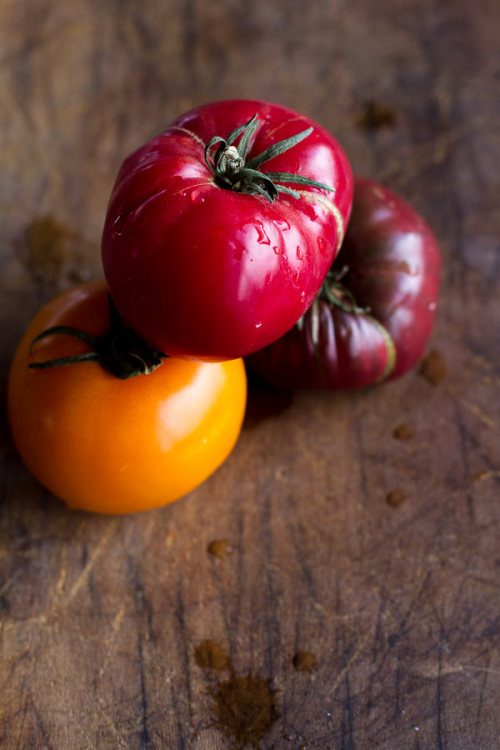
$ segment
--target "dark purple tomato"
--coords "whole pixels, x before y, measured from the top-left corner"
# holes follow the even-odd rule
[[[440,277],[440,254],[436,238],[421,216],[399,195],[371,180],[357,177],[355,181],[353,209],[341,252],[332,265],[323,285],[312,305],[293,328],[280,339],[247,359],[248,366],[269,382],[287,387],[341,389],[358,388],[400,376],[414,366],[421,357],[433,326],[436,311]]]

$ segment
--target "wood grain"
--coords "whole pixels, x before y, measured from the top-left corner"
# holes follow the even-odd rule
[[[246,426],[232,456],[202,487],[168,508],[127,518],[99,517],[68,510],[33,481],[16,456],[4,415],[1,422],[0,591],[0,747],[58,750],[157,749],[227,750],[237,747],[272,749],[493,750],[498,747],[500,686],[499,497],[500,465],[500,269],[498,44],[499,10],[494,0],[396,0],[237,2],[99,0],[0,0],[0,187],[1,389],[4,402],[7,367],[18,337],[37,308],[57,291],[100,273],[99,239],[109,192],[121,159],[181,112],[203,101],[238,96],[275,100],[301,110],[331,130],[343,144],[356,171],[384,182],[414,204],[435,230],[443,250],[444,274],[438,319],[431,345],[446,360],[447,376],[435,386],[416,372],[392,384],[357,394],[277,393],[252,385]],[[32,244],[36,224],[45,226],[46,246]],[[403,423],[411,428],[411,439],[399,439],[393,434]],[[388,505],[387,496],[396,491],[405,499]]]

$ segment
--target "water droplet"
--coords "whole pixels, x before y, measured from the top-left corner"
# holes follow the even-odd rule
[[[300,300],[303,301],[305,300],[305,295],[306,297],[305,291],[302,291],[300,294]]]
[[[261,321],[257,321],[255,324],[255,328],[258,329],[263,326]]]
[[[280,253],[280,248],[277,246],[273,246],[273,252],[277,255],[281,254]]]
[[[259,244],[270,245],[271,241],[268,236],[264,230],[261,221],[245,223],[241,228],[244,233],[250,238],[254,232],[258,233],[257,234],[257,241]]]
[[[201,190],[197,190],[195,189],[189,194],[189,198],[192,203],[196,204],[200,204],[204,203],[205,199],[205,198],[202,191]]]
[[[290,225],[287,221],[283,220],[275,219],[277,220],[273,220],[273,222],[277,228],[281,229],[282,231],[286,231],[290,229]]]
[[[262,227],[261,225],[255,224],[255,228],[257,232],[257,240],[259,244],[271,245],[271,241]]]
[[[318,211],[315,205],[314,205],[310,203],[308,204],[306,203],[303,210],[311,221],[316,221],[318,218]]]
[[[113,221],[110,233],[111,238],[115,239],[114,238],[122,236],[123,233],[120,224],[122,224],[122,216],[118,215]]]
[[[296,250],[296,255],[297,259],[302,260],[303,258],[303,253],[299,245],[297,245]]]

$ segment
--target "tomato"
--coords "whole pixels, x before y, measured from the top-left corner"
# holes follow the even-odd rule
[[[436,238],[421,216],[401,197],[374,181],[356,177],[353,210],[340,255],[332,265],[322,289],[311,307],[293,329],[278,341],[248,359],[248,366],[274,384],[292,387],[341,389],[362,387],[400,376],[414,366],[421,357],[434,323],[440,279],[440,254]]]
[[[31,342],[41,332],[52,326],[76,327],[96,336],[103,336],[110,327],[106,284],[94,282],[75,289],[53,300],[37,314],[20,342],[11,366],[8,389],[8,411],[13,439],[27,467],[42,484],[71,507],[102,513],[126,513],[160,506],[183,496],[202,482],[225,460],[236,442],[241,427],[246,401],[246,378],[242,359],[221,363],[204,363],[168,358],[151,374],[119,380],[98,362],[91,361],[44,369],[32,369],[28,365],[89,352],[89,346],[70,336],[50,335],[35,343],[30,355]]]
[[[179,117],[163,133],[130,155],[121,166],[109,202],[102,240],[102,262],[114,302],[127,325],[159,350],[177,357],[218,360],[240,357],[265,346],[291,327],[312,302],[341,243],[352,204],[352,175],[346,156],[335,139],[320,126],[288,108],[260,101],[232,100],[203,105]]]

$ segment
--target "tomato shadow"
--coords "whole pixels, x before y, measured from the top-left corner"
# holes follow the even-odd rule
[[[254,373],[247,367],[248,389],[247,404],[245,416],[243,424],[243,429],[253,429],[269,419],[278,418],[289,409],[294,399],[295,392],[290,389],[281,388],[268,384]]]

